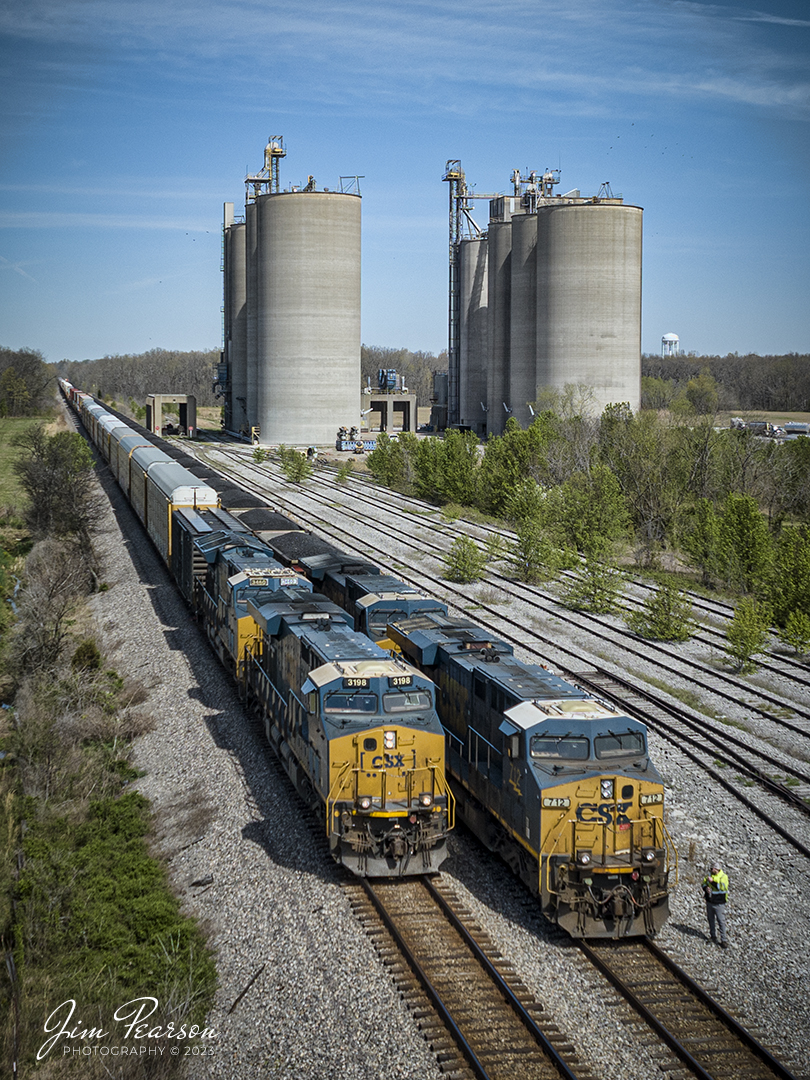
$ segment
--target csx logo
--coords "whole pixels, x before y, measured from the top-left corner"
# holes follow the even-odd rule
[[[584,823],[598,823],[606,825],[617,824],[630,824],[626,812],[633,803],[629,801],[621,803],[605,803],[601,804],[591,803],[581,803],[577,806],[576,815],[577,820]]]
[[[380,755],[376,755],[368,761],[367,755],[363,754],[360,768],[366,770],[370,769],[377,770],[382,769],[407,768],[409,765],[405,763],[403,753],[387,753]],[[409,755],[414,759],[410,764],[410,768],[415,766],[415,754]]]

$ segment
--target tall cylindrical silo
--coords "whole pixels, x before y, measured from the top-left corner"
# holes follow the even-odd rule
[[[258,234],[256,201],[248,201],[245,207],[245,224],[246,240],[245,253],[246,275],[246,351],[245,380],[247,420],[249,429],[257,424],[257,401],[259,345],[258,340],[258,263],[257,250]]]
[[[630,205],[598,201],[540,207],[537,216],[537,387],[561,390],[568,384],[588,386],[592,395],[592,411],[598,415],[608,403],[628,402],[635,412],[640,402],[642,208]]]
[[[511,220],[497,222],[490,221],[488,232],[488,332],[489,360],[487,376],[487,434],[501,435],[508,417],[504,405],[509,398],[510,341],[511,305],[512,225]]]
[[[248,433],[246,405],[247,398],[246,255],[246,224],[237,222],[225,230],[225,297],[226,357],[229,373],[230,401],[229,430]]]
[[[514,214],[512,221],[510,352],[509,395],[507,402],[513,416],[525,427],[532,421],[527,403],[536,401],[535,363],[536,349],[536,311],[537,279],[536,274],[537,214]]]
[[[460,355],[460,424],[469,426],[480,436],[486,429],[488,337],[487,328],[488,276],[487,269],[487,239],[477,238],[462,241],[459,246],[459,281],[460,315],[459,349]]]
[[[332,444],[340,425],[355,426],[360,420],[360,282],[361,200],[359,195],[320,191],[292,191],[260,195],[257,199],[257,256],[258,322],[257,416],[263,443]]]

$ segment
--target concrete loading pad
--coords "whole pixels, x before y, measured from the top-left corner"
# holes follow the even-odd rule
[[[189,438],[195,438],[197,429],[196,418],[196,397],[192,395],[150,394],[146,400],[146,426],[152,434],[163,435],[163,408],[167,405],[179,405],[179,434],[184,434]]]

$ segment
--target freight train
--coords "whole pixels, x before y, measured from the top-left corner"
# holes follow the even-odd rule
[[[437,715],[434,683],[423,672],[354,628],[354,619],[299,572],[278,560],[268,542],[298,527],[167,443],[163,450],[149,433],[109,410],[62,379],[60,389],[105,460],[223,664],[231,671],[248,705],[260,714],[266,736],[303,799],[321,815],[332,856],[359,876],[404,876],[436,872],[446,856],[448,831],[453,827],[454,801],[445,773],[445,736]]]
[[[305,574],[315,588],[345,609],[356,626],[428,675],[437,687],[437,709],[448,739],[447,762],[458,815],[487,848],[499,854],[537,897],[544,915],[574,937],[653,936],[668,918],[671,877],[677,878],[677,854],[664,822],[664,785],[649,756],[646,726],[542,666],[519,661],[510,645],[468,619],[452,617],[443,604],[380,572],[375,565],[342,552],[308,534],[290,532],[269,541],[279,560]]]
[[[300,792],[321,807],[336,857],[361,865],[363,841],[356,828],[364,813],[379,808],[378,821],[368,830],[386,859],[367,862],[365,872],[384,872],[402,850],[399,872],[420,872],[413,862],[426,821],[433,823],[435,839],[421,844],[421,866],[433,870],[445,855],[445,836],[455,811],[487,848],[499,854],[537,897],[545,917],[575,937],[653,936],[666,921],[678,857],[664,822],[665,789],[648,753],[646,726],[543,667],[518,661],[511,646],[469,620],[451,617],[443,604],[383,572],[372,562],[339,550],[277,514],[179,451],[166,443],[166,449],[220,494],[218,508],[176,506],[172,517],[170,565],[186,600],[203,615],[207,632],[221,659],[231,664],[247,699],[260,705],[269,735]],[[280,648],[277,637],[296,634],[296,613],[280,608],[281,593],[299,589],[299,602],[328,613],[330,625],[359,636],[393,662],[406,662],[427,681],[405,687],[435,686],[435,705],[447,743],[444,755],[407,762],[435,769],[424,794],[433,812],[406,843],[404,821],[383,837],[382,819],[391,796],[379,773],[405,763],[398,746],[386,745],[386,725],[353,745],[344,768],[357,774],[355,799],[336,804],[326,792],[319,769],[311,760],[310,720],[304,721],[304,698],[318,689],[324,740],[338,753],[337,732],[327,728],[329,708],[316,678],[301,682],[282,710],[276,700],[278,688],[288,686],[271,655]],[[250,589],[266,590],[269,575],[256,558],[275,559],[277,601],[268,607]],[[404,792],[411,827],[420,824],[414,794],[421,781]],[[325,677],[329,658],[309,638],[307,664],[316,656]],[[119,434],[119,442],[133,458],[141,448]],[[350,683],[334,689],[386,692]],[[362,787],[367,779],[384,785],[375,794]],[[117,461],[112,431],[107,460]],[[357,712],[364,708],[359,697],[351,703]],[[439,761],[446,763],[449,788]]]

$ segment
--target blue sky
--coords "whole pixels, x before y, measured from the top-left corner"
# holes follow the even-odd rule
[[[441,180],[446,160],[460,158],[469,182],[482,192],[507,191],[512,169],[562,168],[561,190],[595,194],[603,182],[644,210],[643,350],[659,351],[662,333],[678,332],[685,349],[701,353],[810,351],[810,5],[804,0],[712,4],[685,0],[502,0],[496,5],[475,0],[351,0],[292,2],[285,0],[0,0],[0,346],[40,348],[50,361],[165,348],[218,348],[221,340],[221,218],[223,201],[244,202],[244,174],[259,170],[267,136],[283,134],[288,151],[281,173],[284,186],[315,176],[318,186],[336,187],[340,175],[363,174],[363,342],[437,352],[446,345],[448,192]]]

